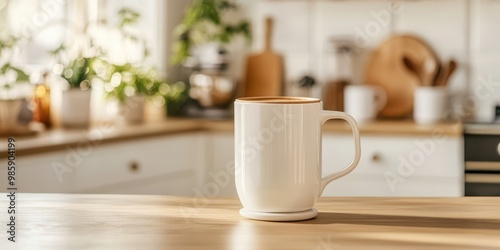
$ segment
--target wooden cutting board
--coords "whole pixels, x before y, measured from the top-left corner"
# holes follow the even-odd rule
[[[385,89],[387,96],[387,106],[380,111],[379,115],[388,118],[399,118],[411,116],[413,109],[413,95],[415,88],[420,85],[420,80],[415,74],[407,69],[403,62],[403,57],[407,56],[413,63],[420,64],[429,59],[435,59],[438,64],[439,62],[438,57],[428,44],[416,37],[408,35],[397,35],[390,38],[374,51],[369,59],[365,72],[364,80],[366,84],[379,86]]]
[[[257,54],[251,55],[247,58],[246,69],[246,73],[244,81],[244,91],[243,95],[248,97],[259,96],[278,96],[282,95],[283,87],[283,61],[282,56],[272,51],[271,44],[272,44],[271,40],[272,34],[273,22],[271,18],[267,18],[265,24],[265,46],[262,52]]]

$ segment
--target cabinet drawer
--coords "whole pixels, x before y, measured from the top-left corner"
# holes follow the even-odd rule
[[[111,185],[117,183],[185,170],[196,169],[202,168],[204,160],[200,152],[203,152],[203,136],[199,134],[188,134],[190,135],[167,136],[151,139],[143,139],[131,141],[121,144],[116,143],[108,144],[98,147],[87,157],[82,162],[76,169],[75,185],[78,191],[95,188],[100,186]]]
[[[324,193],[328,195],[383,196],[458,196],[463,194],[463,145],[461,137],[448,137],[439,142],[434,142],[435,148],[428,144],[429,137],[421,136],[371,136],[363,135],[361,139],[362,156],[358,167],[350,174],[328,185]],[[348,165],[352,159],[354,143],[350,135],[343,134],[323,133],[322,155],[323,177]],[[233,134],[213,133],[209,140],[208,156],[213,156],[213,171],[223,171],[227,163],[233,161],[234,144]],[[393,174],[405,180],[401,183],[397,183],[393,192],[385,177]],[[398,167],[406,161],[415,169],[413,173],[401,176]],[[233,184],[220,194],[226,196],[236,195]],[[409,156],[423,154],[423,162],[410,161]]]
[[[149,178],[137,179],[116,184],[109,185],[83,191],[84,193],[101,194],[132,194],[155,195],[164,195],[187,196],[195,196],[193,189],[196,185],[196,177],[193,169],[184,171],[150,177]]]
[[[322,196],[396,196],[419,197],[452,197],[463,196],[463,180],[456,178],[430,177],[423,177],[415,176],[406,178],[401,182],[388,182],[384,176],[376,175],[369,175],[351,174],[331,182],[325,189]]]
[[[210,146],[207,147],[207,156],[210,157],[207,162],[209,161],[211,162],[209,170],[206,174],[205,184],[215,181],[211,175],[218,173],[227,173],[231,177],[229,183],[220,188],[219,196],[224,197],[233,196],[237,196],[236,188],[233,171],[228,172],[233,169],[232,165],[234,164],[234,135],[231,133],[219,133],[215,132],[208,135],[208,142]]]
[[[75,190],[74,182],[75,177],[73,169],[69,169],[70,172],[62,174],[58,174],[54,168],[53,165],[58,162],[65,162],[65,160],[67,153],[62,151],[26,156],[20,156],[16,158],[16,184],[19,192],[32,193],[69,193]],[[2,166],[0,169],[0,184],[2,187],[6,187],[7,168]]]
[[[362,156],[359,165],[353,172],[357,174],[366,174],[382,176],[388,172],[402,175],[403,177],[412,176],[447,177],[463,177],[464,171],[462,141],[460,137],[448,137],[440,141],[434,141],[428,137],[413,136],[403,137],[371,136],[362,136],[361,141]],[[323,141],[323,176],[348,165],[354,154],[352,137],[346,135],[325,134]]]
[[[500,162],[500,135],[465,135],[464,137],[465,157],[465,161],[479,161]]]

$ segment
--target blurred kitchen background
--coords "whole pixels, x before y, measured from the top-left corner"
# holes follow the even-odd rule
[[[362,138],[363,157],[359,167],[351,174],[328,186],[324,194],[334,196],[433,196],[500,195],[500,128],[496,123],[500,110],[500,38],[497,29],[500,19],[500,1],[492,0],[241,0],[237,1],[215,0],[0,0],[0,137],[14,136],[17,141],[19,190],[25,192],[173,194],[206,197],[235,195],[232,102],[239,96],[283,95],[317,97],[323,100],[325,109],[349,112],[359,121]],[[350,132],[343,123],[330,122],[324,127],[323,162],[325,174],[346,165],[352,157]],[[6,159],[4,147],[0,159]]]

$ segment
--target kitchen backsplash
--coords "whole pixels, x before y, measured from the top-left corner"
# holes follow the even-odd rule
[[[327,63],[328,49],[328,40],[341,37],[352,39],[356,47],[355,52],[358,58],[355,72],[354,83],[362,84],[364,65],[371,51],[392,34],[411,34],[423,38],[435,51],[443,62],[453,58],[457,61],[459,66],[449,85],[453,93],[453,106],[458,110],[462,109],[480,119],[492,119],[494,114],[494,106],[500,98],[500,34],[497,29],[500,22],[500,1],[490,0],[438,0],[404,1],[370,0],[336,0],[286,1],[282,0],[268,1],[247,1],[240,1],[252,14],[254,25],[254,35],[253,50],[260,50],[263,45],[263,25],[265,17],[271,16],[274,20],[273,49],[283,54],[285,62],[287,86],[305,74],[312,74],[320,84],[325,82],[329,68]]]

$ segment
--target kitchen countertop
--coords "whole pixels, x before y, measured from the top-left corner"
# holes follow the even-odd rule
[[[422,198],[320,198],[316,206],[320,214],[315,219],[299,222],[269,222],[255,221],[243,218],[237,213],[241,206],[237,198],[219,198],[213,199],[184,197],[121,195],[43,194],[22,194],[17,195],[16,243],[7,242],[5,229],[0,237],[0,246],[5,249],[163,249],[388,249],[498,249],[500,245],[500,197]],[[8,224],[6,213],[0,213],[0,225]]]
[[[489,135],[500,135],[500,123],[496,121],[486,121],[484,122],[472,122],[464,124],[464,133],[467,134]]]
[[[111,123],[106,123],[87,129],[55,129],[46,131],[32,137],[21,137],[17,138],[16,155],[25,155],[48,152],[56,150],[63,150],[69,146],[74,146],[81,142],[93,142],[98,141],[102,143],[163,135],[169,135],[182,133],[199,131],[220,132],[227,132],[232,133],[234,129],[234,125],[232,120],[217,121],[189,119],[169,119],[171,118],[158,121],[149,122],[139,125],[118,125]],[[462,136],[463,132],[463,127],[461,123],[444,123],[426,126],[418,125],[410,120],[381,120],[359,125],[360,129],[361,135],[380,135],[387,136],[398,135],[421,136],[431,136],[435,133],[445,134],[451,136]],[[324,133],[351,133],[350,127],[344,121],[328,121],[323,128]],[[0,147],[0,158],[5,157],[6,147]]]
[[[112,123],[108,123],[86,129],[64,129],[60,128],[44,131],[35,136],[25,137],[16,137],[16,155],[25,155],[48,152],[56,150],[63,150],[67,147],[75,146],[82,142],[91,142],[94,144],[127,140],[162,135],[167,135],[198,131],[200,130],[200,124],[191,120],[174,120],[170,121],[165,121],[151,122],[139,125],[117,125]],[[5,157],[6,147],[0,147],[0,157]]]

